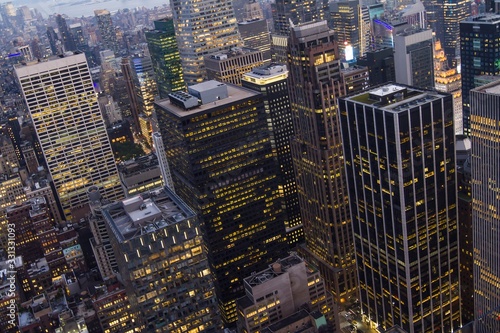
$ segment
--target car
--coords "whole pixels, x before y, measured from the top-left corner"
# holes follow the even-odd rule
[[[357,322],[354,320],[353,320],[349,322],[351,323],[351,324],[355,326],[357,325]]]

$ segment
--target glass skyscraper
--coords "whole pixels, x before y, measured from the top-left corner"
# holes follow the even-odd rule
[[[454,331],[460,327],[458,224],[457,217],[457,196],[455,166],[455,138],[453,122],[453,103],[451,94],[424,91],[406,86],[388,84],[363,93],[339,99],[339,110],[344,146],[344,155],[353,225],[360,290],[360,302],[363,319],[368,320],[382,332],[396,325],[409,333]]]
[[[182,198],[199,214],[211,269],[215,276],[215,286],[221,314],[226,324],[237,321],[236,300],[244,295],[243,279],[256,271],[262,270],[278,258],[283,258],[287,251],[282,200],[278,187],[279,172],[268,129],[267,118],[262,95],[250,90],[214,81],[207,81],[188,88],[189,93],[179,92],[171,94],[168,100],[156,101],[156,112],[177,194]]]
[[[52,179],[66,218],[70,221],[72,209],[88,204],[87,188],[94,184],[99,188],[104,198],[111,200],[120,199],[123,195],[117,169],[102,115],[99,108],[88,65],[84,54],[75,54],[67,56],[51,58],[47,61],[29,63],[15,68],[22,91]]]
[[[179,50],[177,46],[173,21],[171,18],[165,18],[160,20],[154,21],[154,29],[146,32],[145,33],[156,79],[160,98],[167,98],[169,93],[185,89],[185,86]]]

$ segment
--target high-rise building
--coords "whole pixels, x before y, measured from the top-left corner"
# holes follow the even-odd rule
[[[427,15],[430,28],[435,32],[435,38],[442,43],[444,51],[450,66],[455,65],[452,61],[456,58],[458,48],[460,44],[460,22],[465,19],[470,15],[469,10],[470,2],[463,0],[440,1],[436,0],[424,0],[424,4],[427,11]]]
[[[59,50],[60,52],[58,45],[59,40],[58,36],[53,27],[49,26],[47,28],[47,35],[52,55],[56,55],[60,53]]]
[[[69,25],[69,28],[72,39],[75,46],[75,50],[79,50],[83,51],[88,49],[88,44],[83,33],[83,31],[81,23],[75,23]]]
[[[244,279],[245,291],[246,295],[238,300],[238,331],[244,333],[257,332],[276,324],[282,319],[287,318],[298,313],[302,309],[307,307],[310,312],[315,311],[319,312],[328,319],[336,320],[333,309],[334,305],[332,295],[326,290],[324,281],[317,268],[307,263],[293,252],[290,256],[278,260],[267,268]],[[262,308],[265,308],[266,315],[262,316]]]
[[[132,71],[132,78],[134,85],[134,91],[137,98],[138,112],[145,114],[148,118],[152,115],[154,108],[154,100],[158,93],[153,67],[152,61],[149,56],[135,56],[130,58],[130,62]]]
[[[394,36],[394,50],[395,78],[397,83],[409,85],[425,89],[431,89],[434,87],[433,44],[432,30],[414,29],[399,33]]]
[[[152,136],[153,145],[158,161],[162,179],[163,181],[163,186],[167,186],[175,193],[174,185],[170,170],[169,164],[167,158],[163,141],[161,134],[159,132],[155,132]]]
[[[463,133],[470,136],[470,108],[469,91],[475,88],[474,82],[476,76],[485,75],[491,76],[496,75],[500,75],[500,40],[495,36],[500,36],[500,15],[494,14],[481,14],[481,15],[469,17],[460,22],[460,44],[461,64],[462,86],[463,118]]]
[[[298,250],[305,260],[317,266],[325,280],[327,287],[332,293],[337,304],[342,305],[355,301],[357,288],[356,268],[347,193],[345,182],[342,154],[342,145],[337,118],[336,98],[343,94],[340,76],[340,64],[337,46],[333,31],[328,28],[326,20],[292,27],[289,45],[289,88],[295,134],[290,143],[295,172],[306,245]]]
[[[359,281],[362,317],[383,331],[397,325],[410,333],[419,332],[454,331],[460,327],[460,306],[457,198],[455,167],[455,139],[453,121],[452,95],[427,91],[396,84],[388,84],[360,94],[339,98],[339,111],[343,142],[350,142],[343,148],[354,234]]]
[[[176,37],[182,64],[185,82],[189,85],[200,83],[205,79],[206,74],[203,60],[204,56],[210,54],[236,47],[241,46],[241,42],[237,27],[237,21],[235,17],[231,0],[209,0],[198,2],[194,2],[190,0],[170,0],[170,6],[172,10]]]
[[[59,13],[56,17],[56,22],[58,26],[58,29],[65,51],[75,51],[76,47],[74,41],[67,24],[66,20]]]
[[[286,215],[285,224],[286,229],[287,241],[290,246],[303,242],[303,231],[294,170],[290,146],[290,138],[294,136],[294,131],[288,89],[288,72],[286,65],[276,64],[271,64],[266,66],[255,68],[250,72],[243,75],[242,82],[242,86],[263,94],[266,113],[268,116],[268,122],[273,148],[276,151],[280,172],[279,190],[283,193]]]
[[[271,60],[271,42],[270,35],[266,19],[252,19],[254,20],[243,21],[238,23],[238,30],[241,36],[244,46],[248,48],[256,49],[262,52],[264,62],[268,64]]]
[[[336,35],[339,47],[339,56],[345,60],[350,61],[359,57],[360,53],[360,44],[361,32],[359,22],[360,24],[360,4],[359,0],[348,0],[346,1],[337,1],[329,3],[330,11],[330,16],[328,20]]]
[[[137,313],[142,331],[179,333],[184,332],[219,332],[219,323],[212,275],[208,264],[206,250],[203,245],[202,232],[196,214],[178,197],[169,188],[165,187],[110,204],[103,208],[103,214],[118,264],[118,269],[124,281],[126,292],[131,305],[130,313]]]
[[[278,0],[272,4],[273,22],[273,33],[284,36],[289,36],[291,25],[295,25],[313,21],[319,18],[317,4],[317,0],[301,0],[297,1],[289,0]]]
[[[355,65],[353,66],[349,66],[345,68],[342,68],[340,72],[341,76],[341,83],[346,95],[367,90],[369,86],[369,71],[367,67]]]
[[[120,65],[123,76],[123,80],[125,83],[126,90],[130,101],[130,114],[133,120],[133,125],[136,133],[140,132],[139,116],[139,112],[138,99],[136,94],[135,94],[133,78],[133,73],[131,68],[130,59],[126,57],[123,57]]]
[[[500,296],[498,289],[500,282],[500,253],[497,248],[500,241],[500,201],[498,195],[500,180],[500,171],[498,167],[498,161],[500,157],[500,150],[498,146],[498,125],[500,121],[499,107],[500,103],[500,82],[497,81],[470,91],[470,131],[471,145],[472,223],[474,256],[474,266],[473,270],[474,280],[474,318],[476,322],[475,332],[482,333],[500,331]]]
[[[255,68],[263,65],[264,61],[262,52],[256,49],[251,49],[243,47],[241,48],[237,47],[230,50],[205,56],[204,61],[208,80],[209,79],[241,86],[241,79],[243,74],[248,72]]]
[[[146,32],[145,33],[156,79],[160,98],[167,98],[169,93],[182,90],[185,90],[185,86],[180,55],[176,40],[173,19],[168,18],[154,21],[154,29]]]
[[[111,200],[122,197],[123,193],[113,155],[103,119],[99,108],[88,65],[84,54],[74,54],[68,56],[51,58],[46,61],[17,66],[15,70],[38,138],[50,173],[66,219],[71,220],[71,209],[88,204],[86,190],[91,184],[99,187],[104,197]]]
[[[369,82],[370,86],[374,86],[386,83],[395,81],[394,54],[393,48],[380,48],[367,51],[364,57],[358,59],[357,64],[361,66],[365,66],[368,67],[369,75]]]
[[[461,76],[456,67],[450,67],[448,63],[447,58],[440,42],[435,40],[434,47],[434,64],[435,88],[437,91],[449,93],[453,95],[454,122],[455,128],[455,133],[458,135],[463,133],[462,95],[461,86]]]
[[[189,94],[182,92],[172,93],[168,100],[156,101],[156,112],[177,194],[197,212],[201,221],[211,269],[215,276],[216,290],[220,311],[226,324],[237,320],[236,299],[244,295],[243,279],[255,271],[260,271],[279,258],[283,258],[286,253],[284,214],[278,186],[279,172],[268,129],[267,118],[262,95],[251,90],[213,81],[207,81],[188,88]]]
[[[119,52],[119,45],[118,43],[114,25],[113,24],[110,12],[104,9],[96,10],[94,12],[97,22],[97,26],[99,33],[100,41],[102,44],[102,49],[109,49],[115,52]]]

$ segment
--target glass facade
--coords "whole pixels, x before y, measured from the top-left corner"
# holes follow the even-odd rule
[[[71,209],[88,203],[86,189],[92,185],[99,187],[104,198],[113,200],[123,197],[123,193],[109,140],[94,88],[86,59],[84,54],[75,54],[69,56],[59,57],[42,62],[16,67],[16,72],[50,173],[67,220],[71,220]]]
[[[177,91],[184,90],[185,86],[179,51],[176,40],[173,20],[169,18],[165,18],[154,22],[155,29],[144,33],[146,37],[150,53],[160,98],[167,98],[169,93]]]
[[[237,320],[236,299],[244,295],[243,280],[253,272],[264,269],[269,264],[286,254],[284,216],[281,197],[278,187],[278,169],[269,134],[266,114],[262,95],[236,86],[227,86],[228,96],[186,111],[167,100],[156,102],[156,112],[177,194],[187,202],[199,215],[203,228],[203,234],[212,271],[215,275],[216,289],[221,314],[226,324]],[[222,83],[210,81],[193,87],[212,84],[223,87]]]
[[[360,287],[360,303],[364,319],[369,320],[383,331],[397,324],[408,332],[450,332],[460,327],[459,268],[456,175],[455,170],[455,141],[452,96],[447,94],[429,93],[399,85],[387,85],[378,89],[338,100],[343,141],[351,143],[344,146],[345,167],[347,175]]]

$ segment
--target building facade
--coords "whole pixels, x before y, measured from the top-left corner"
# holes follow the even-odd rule
[[[39,140],[66,219],[71,220],[71,209],[83,206],[89,202],[85,190],[91,185],[98,186],[105,198],[112,200],[123,196],[113,154],[91,78],[88,65],[84,54],[74,54],[69,56],[52,58],[47,61],[32,63],[16,67],[15,70]]]
[[[430,92],[400,85],[388,84],[363,93],[339,99],[339,109],[343,141],[351,144],[343,146],[356,251],[360,289],[360,302],[363,318],[382,331],[396,325],[410,333],[417,332],[454,331],[460,327],[459,251],[458,246],[457,197],[455,166],[455,142],[453,120],[452,95]]]
[[[473,257],[474,261],[473,273],[474,277],[474,306],[475,332],[494,332],[500,330],[500,296],[498,292],[498,286],[500,282],[500,254],[497,246],[500,241],[500,218],[498,214],[500,210],[500,202],[498,198],[498,189],[497,185],[500,180],[500,173],[498,167],[499,150],[498,143],[499,126],[500,116],[498,112],[500,105],[500,82],[496,81],[488,85],[477,88],[470,92],[470,104],[471,108],[470,123],[471,152],[472,216],[472,225],[474,253]]]
[[[288,91],[288,72],[286,65],[274,64],[257,68],[243,75],[242,82],[242,86],[263,94],[265,110],[269,120],[269,129],[274,150],[276,150],[277,157],[280,168],[280,182],[279,187],[283,194],[286,214],[286,218],[285,222],[287,241],[290,247],[303,242],[304,237],[299,203],[298,199],[297,188],[290,146],[290,139],[294,134],[294,130]]]
[[[176,36],[184,75],[184,79],[187,85],[191,85],[202,82],[205,78],[206,74],[203,59],[205,55],[215,53],[235,47],[241,46],[241,42],[237,27],[237,22],[233,8],[232,1],[228,0],[211,0],[199,2],[194,2],[190,0],[170,0],[170,6],[172,10]]]
[[[154,21],[154,29],[146,32],[145,33],[152,62],[160,98],[167,98],[169,93],[177,91],[184,90],[185,86],[179,50],[177,45],[173,20],[170,18],[165,18],[160,20]]]
[[[195,213],[178,197],[166,187],[110,204],[103,208],[103,214],[117,260],[119,273],[122,277],[131,306],[130,313],[137,313],[141,326],[141,331],[181,333],[186,331],[203,332],[218,332],[219,325],[212,274],[209,267],[201,233],[200,225]]]
[[[215,284],[220,312],[225,323],[236,322],[236,299],[244,295],[243,279],[255,271],[261,270],[286,253],[284,215],[278,180],[279,171],[268,130],[267,118],[262,95],[250,90],[213,81],[208,81],[188,88],[190,93],[172,93],[170,99],[156,102],[156,112],[177,194],[198,212],[203,227],[203,235],[207,247],[210,266],[215,277]]]
[[[293,26],[288,47],[289,53],[289,88],[295,134],[291,141],[291,148],[305,238],[305,246],[299,250],[305,260],[317,266],[325,279],[327,287],[332,293],[337,304],[344,305],[355,300],[357,287],[355,258],[345,176],[342,161],[342,144],[337,117],[336,97],[343,95],[340,74],[340,65],[338,51],[333,31],[328,28],[326,21]]]
[[[118,53],[119,49],[119,45],[118,43],[114,25],[113,24],[110,12],[104,9],[94,10],[94,12],[97,22],[97,28],[99,32],[100,41],[102,44],[102,50],[108,49]]]
[[[470,136],[470,103],[469,94],[470,90],[474,89],[476,76],[489,75],[487,76],[500,75],[500,35],[500,15],[492,14],[480,14],[480,15],[469,17],[460,23],[460,44],[461,64],[462,86],[463,118],[463,133]]]

